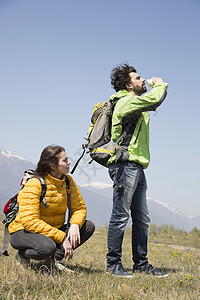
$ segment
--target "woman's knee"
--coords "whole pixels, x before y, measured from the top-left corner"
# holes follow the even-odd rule
[[[54,255],[57,249],[56,244],[53,240],[46,236],[39,234],[27,232],[23,230],[11,234],[10,241],[12,247],[18,250],[24,250],[29,253],[29,252],[35,257],[40,257],[40,259],[46,258],[46,257]]]
[[[86,227],[89,234],[90,232],[90,236],[94,233],[95,229],[95,226],[93,222],[89,220],[87,220],[85,221],[86,225]]]
[[[81,239],[81,244],[83,243],[91,237],[94,232],[95,228],[95,225],[90,220],[86,220],[82,227],[80,231]]]
[[[35,250],[38,251],[42,256],[46,257],[50,256],[50,257],[54,256],[55,253],[57,249],[56,244],[53,240],[47,237],[46,236],[44,240],[43,238],[36,246],[37,249]]]

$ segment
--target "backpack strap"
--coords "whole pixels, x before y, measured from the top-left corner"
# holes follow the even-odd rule
[[[78,165],[80,161],[84,155],[87,147],[89,145],[86,144],[82,144],[83,152],[76,162],[71,172],[69,173],[72,174],[73,174]]]
[[[3,247],[4,248],[0,249],[0,256],[4,255],[5,256],[9,256],[8,251],[7,252],[8,248],[9,241],[10,235],[9,236],[8,225],[10,224],[5,224],[4,231],[4,236]]]
[[[71,192],[69,184],[69,180],[66,174],[65,176],[66,189],[67,193],[67,201],[68,213],[68,217],[67,226],[69,227],[71,216]]]
[[[35,177],[40,181],[42,189],[42,190],[40,198],[40,202],[41,200],[44,204],[44,205],[46,208],[49,207],[49,206],[46,201],[45,195],[46,193],[46,188],[47,190],[46,185],[46,180],[42,177]]]
[[[123,132],[118,138],[116,141],[117,146],[118,145],[121,139],[125,137],[128,133],[128,132],[132,125],[132,122],[130,122],[125,128]],[[122,150],[121,147],[116,147],[117,151],[116,149],[116,158],[115,163],[117,163],[117,162],[120,158],[122,154]]]
[[[34,177],[38,179],[39,180],[41,184],[42,190],[40,198],[40,202],[41,200],[44,204],[44,205],[46,208],[49,207],[49,206],[46,201],[45,197],[46,191],[46,180],[42,177],[38,177],[40,176],[35,175],[35,171],[29,169],[24,172],[24,176],[21,182],[21,186],[20,190],[22,190],[24,187],[26,183],[29,179]]]

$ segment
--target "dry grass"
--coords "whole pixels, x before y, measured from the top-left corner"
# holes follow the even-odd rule
[[[25,270],[16,266],[15,257],[15,250],[10,247],[9,250],[10,257],[0,257],[1,264],[0,285],[0,299],[21,299],[25,300],[62,299],[124,299],[128,300],[141,299],[184,299],[182,300],[200,299],[200,285],[199,281],[200,265],[200,250],[189,248],[178,248],[174,246],[162,244],[149,244],[149,260],[156,268],[169,272],[168,278],[156,278],[143,274],[135,274],[133,278],[127,279],[117,278],[111,275],[105,274],[106,238],[107,233],[105,227],[95,231],[94,236],[84,245],[75,251],[74,257],[73,261],[69,262],[68,266],[76,272],[69,274],[53,274],[31,269]],[[127,229],[123,245],[123,264],[130,272],[132,268],[131,253],[131,239],[130,230]],[[2,225],[0,240],[2,244]],[[39,265],[33,262],[34,267]]]

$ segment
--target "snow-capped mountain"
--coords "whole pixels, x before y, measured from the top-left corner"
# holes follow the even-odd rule
[[[162,202],[156,199],[150,198],[152,197],[147,198],[150,200],[152,200],[156,203],[164,207],[168,210],[175,213],[179,213],[180,214],[181,212],[171,204],[169,203]]]
[[[86,189],[91,192],[98,193],[105,196],[107,198],[113,199],[112,198],[112,184],[108,184],[100,182],[94,182],[87,184],[83,184],[79,187],[82,188]]]
[[[25,159],[21,157],[16,155],[16,154],[9,151],[1,147],[0,148],[0,154],[6,156],[4,157],[12,158],[10,159],[15,158],[16,160],[16,158],[21,160],[25,160]]]
[[[83,184],[80,186],[85,188],[92,189],[90,188],[98,189],[103,189],[110,188],[113,186],[110,184],[108,184],[100,182],[93,182],[91,183]]]
[[[15,154],[3,148],[0,148],[0,210],[2,211],[3,208],[5,204],[11,196],[12,196],[19,190],[20,182],[23,176],[24,171],[27,169],[35,169],[35,165],[31,162],[30,162]]]

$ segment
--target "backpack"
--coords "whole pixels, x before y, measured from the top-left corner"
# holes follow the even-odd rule
[[[4,231],[4,236],[3,247],[0,251],[0,255],[9,256],[8,252],[9,236],[8,226],[16,217],[18,213],[19,209],[19,207],[17,201],[18,193],[8,200],[4,207],[4,213],[5,217],[2,221],[2,222],[5,226]],[[46,192],[46,180],[42,177],[36,176],[34,171],[29,169],[25,171],[24,172],[24,176],[21,181],[20,186],[20,190],[22,190],[29,179],[34,177],[38,179],[40,181],[42,189],[40,199],[43,203],[46,208],[50,206],[46,202],[45,196]],[[67,223],[69,226],[71,214],[71,197],[69,185],[69,180],[67,176],[65,175],[66,188],[68,196],[68,221]]]
[[[106,102],[102,103],[102,102],[95,105],[91,119],[92,126],[90,126],[87,139],[88,143],[88,147],[92,160],[93,160],[102,165],[105,166],[110,157],[116,153],[117,148],[117,143],[112,142],[111,137],[111,132],[112,116],[115,105],[119,98],[115,98],[112,102]]]
[[[130,121],[123,132],[114,143],[111,138],[112,115],[117,102],[120,98],[115,97],[112,101],[106,102],[100,102],[95,105],[92,115],[91,120],[92,125],[89,128],[88,135],[86,139],[87,143],[81,146],[84,150],[81,156],[77,161],[71,172],[73,174],[79,162],[83,156],[87,148],[92,160],[90,163],[94,160],[101,165],[107,167],[107,163],[111,156],[116,155],[116,163],[122,155],[122,150],[119,144],[122,139],[126,136],[132,124]]]

